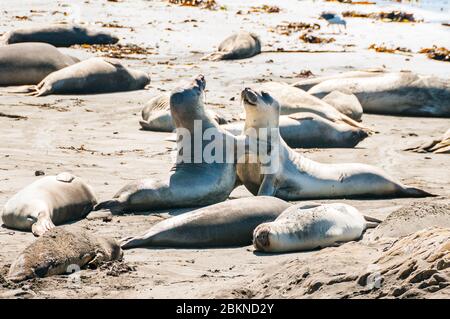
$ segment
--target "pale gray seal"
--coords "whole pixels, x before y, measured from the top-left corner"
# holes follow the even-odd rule
[[[316,114],[307,112],[301,112],[288,115],[281,115],[279,121],[279,128],[281,136],[288,146],[294,148],[349,148],[354,147],[368,136],[368,131],[349,125],[343,122],[332,122]],[[236,136],[242,134],[245,124],[244,122],[236,122],[220,126]]]
[[[242,246],[251,244],[253,231],[259,224],[275,220],[290,204],[274,197],[266,197],[255,197],[235,199],[202,208],[170,218],[158,223],[150,228],[146,233],[141,236],[127,238],[122,241],[122,248],[127,249],[139,247],[187,247],[196,248]]]
[[[351,118],[356,121],[360,122],[362,118],[363,113],[363,109],[357,97],[353,94],[348,94],[337,91],[333,91],[321,99],[325,102],[329,104],[343,114]]]
[[[232,35],[227,38],[220,44],[218,48],[218,52],[212,53],[202,58],[204,60],[210,60],[214,61],[223,60],[232,60],[249,58],[261,53],[261,42],[258,36],[255,34],[244,31],[240,31]]]
[[[389,114],[400,115],[442,117],[450,117],[450,80],[441,79],[434,76],[423,76],[410,72],[398,72],[380,73],[376,76],[362,77],[350,77],[327,80],[318,84],[311,88],[308,92],[309,93],[320,98],[328,94],[333,91],[338,91],[356,95],[362,106],[365,113]]]
[[[56,25],[45,27],[37,27],[18,29],[7,32],[0,40],[3,44],[11,44],[25,42],[44,42],[59,47],[68,47],[77,44],[114,44],[120,40],[116,37],[108,32],[91,30],[81,26],[60,24],[62,25]]]
[[[38,96],[43,96],[53,94],[94,94],[116,92],[138,90],[145,88],[146,85],[150,83],[150,77],[147,73],[137,70],[126,68],[123,64],[116,60],[104,58],[91,58],[52,73],[45,78],[36,86],[28,89],[33,92],[29,95]]]
[[[75,272],[84,266],[97,267],[105,262],[122,259],[123,253],[117,241],[113,239],[94,236],[83,230],[74,227],[65,229],[59,227],[49,231],[23,250],[11,266],[7,278],[13,282],[17,282],[38,277],[44,277]]]
[[[203,101],[206,82],[203,76],[199,75],[192,83],[174,90],[170,97],[170,107],[173,120],[176,127],[178,146],[177,160],[170,172],[168,178],[163,180],[145,179],[136,181],[127,185],[116,194],[113,199],[99,204],[95,209],[108,209],[115,213],[136,212],[168,208],[205,206],[223,201],[228,198],[235,185],[236,177],[234,161],[209,162],[204,158],[205,148],[211,143],[200,136],[195,137],[196,134],[204,134],[206,130],[217,138],[223,140],[225,148],[224,155],[228,152],[227,147],[236,147],[225,140],[235,140],[231,134],[220,128],[216,122],[208,116],[204,109]],[[200,143],[196,146],[193,138],[200,138]],[[185,135],[186,131],[190,134],[190,139]]]
[[[258,250],[266,252],[285,252],[310,250],[326,247],[359,239],[367,228],[372,228],[377,226],[381,221],[370,218],[366,218],[355,208],[349,205],[341,203],[325,204],[307,204],[301,203],[290,207],[283,212],[275,221],[261,224],[254,230],[253,239],[254,247]]]
[[[421,153],[432,152],[436,154],[450,154],[450,129],[449,129],[441,136],[437,138],[434,138],[429,141],[418,146],[407,148],[406,147],[405,151],[411,151]]]
[[[175,130],[170,111],[170,94],[163,93],[151,99],[145,106],[142,111],[142,118],[139,122],[143,130],[156,131],[167,132],[171,132]],[[215,112],[211,110],[206,110],[209,116],[213,119],[219,124],[223,124],[228,123],[226,119]]]
[[[380,169],[369,165],[352,163],[342,164],[324,164],[315,162],[304,157],[290,149],[281,137],[278,128],[280,107],[277,101],[265,92],[257,92],[247,87],[242,93],[246,115],[245,133],[247,138],[254,141],[264,149],[265,145],[269,145],[269,162],[264,163],[264,171],[260,159],[260,155],[252,153],[246,154],[246,160],[238,159],[237,170],[238,177],[251,193],[261,195],[275,196],[287,200],[296,200],[308,198],[318,198],[367,197],[419,197],[430,196],[430,194],[422,190],[405,186],[390,177]],[[269,131],[270,135],[262,134],[260,128],[264,131]]]
[[[82,219],[90,212],[97,202],[96,198],[91,187],[81,179],[69,173],[62,173],[56,176],[49,176],[41,178],[23,189],[16,194],[5,204],[1,217],[5,226],[10,228],[28,231],[32,231],[34,235],[39,236],[48,230],[58,225],[71,221]]]
[[[0,46],[0,86],[31,85],[37,84],[45,78],[49,74],[79,62],[79,60],[61,53],[58,49],[51,45],[43,43],[20,43],[6,46]]]

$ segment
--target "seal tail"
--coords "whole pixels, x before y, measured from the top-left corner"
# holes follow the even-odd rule
[[[134,237],[127,237],[120,240],[119,243],[122,249],[125,250],[139,247],[141,246],[141,242],[140,238]]]
[[[418,188],[411,187],[407,187],[402,190],[402,195],[405,197],[414,197],[418,198],[423,197],[434,197],[438,196],[438,195],[427,192]]]
[[[382,221],[378,219],[368,216],[364,215],[364,219],[366,220],[366,229],[371,228],[376,228]]]
[[[214,52],[212,53],[207,55],[201,58],[201,60],[213,61],[217,61],[224,60],[227,53],[221,52]]]
[[[113,213],[118,213],[122,211],[122,206],[120,202],[118,200],[114,199],[113,200],[109,200],[101,202],[94,207],[92,211],[108,210],[112,212]]]
[[[144,120],[140,120],[139,123],[141,126],[143,130],[148,130],[152,131],[154,130],[152,126],[146,121]]]

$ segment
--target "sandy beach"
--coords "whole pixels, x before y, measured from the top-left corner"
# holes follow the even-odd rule
[[[38,179],[36,170],[52,176],[66,170],[81,177],[93,186],[100,201],[109,199],[125,184],[138,178],[163,178],[171,166],[171,143],[164,140],[170,134],[140,130],[141,109],[149,99],[161,92],[169,91],[183,81],[202,73],[207,81],[206,106],[230,119],[243,112],[238,96],[243,88],[262,81],[297,82],[302,71],[309,70],[315,75],[329,75],[345,71],[372,68],[383,68],[394,71],[404,70],[450,78],[450,63],[430,59],[424,54],[415,53],[421,49],[436,46],[450,48],[450,27],[442,25],[449,12],[430,11],[417,7],[405,7],[424,22],[417,23],[390,23],[372,19],[347,18],[347,29],[340,34],[317,18],[322,11],[343,11],[380,12],[404,7],[398,4],[356,5],[319,1],[217,1],[223,8],[215,11],[174,5],[164,1],[55,1],[33,0],[10,5],[9,1],[0,1],[1,20],[0,35],[14,28],[43,25],[59,22],[73,22],[112,32],[120,37],[120,44],[135,44],[148,49],[148,55],[127,55],[120,59],[125,65],[151,73],[150,89],[121,93],[91,95],[34,97],[8,93],[11,88],[0,88],[0,170],[0,208],[20,189]],[[81,270],[76,277],[56,276],[14,284],[3,282],[2,278],[20,251],[35,240],[32,234],[0,228],[0,297],[27,298],[209,298],[220,297],[365,298],[380,297],[375,293],[354,293],[361,290],[352,275],[362,275],[396,238],[374,239],[374,230],[367,231],[361,241],[311,252],[266,255],[255,252],[253,246],[219,249],[134,249],[126,251],[123,262],[109,264],[95,270]],[[327,163],[358,162],[376,165],[407,185],[420,188],[439,196],[419,199],[341,200],[322,200],[318,202],[343,202],[355,206],[363,213],[383,220],[395,210],[416,205],[446,207],[449,217],[450,193],[449,155],[428,153],[424,154],[402,151],[406,148],[443,134],[450,126],[449,118],[425,118],[363,114],[363,124],[378,132],[351,149],[297,149],[311,159]],[[119,238],[140,234],[158,221],[188,211],[183,209],[113,217],[112,221],[84,220],[75,223],[98,234]],[[259,34],[263,43],[263,53],[250,59],[218,62],[201,61],[201,57],[213,51],[225,37],[241,29]],[[298,39],[300,33],[282,35],[270,30],[285,22],[319,23],[321,28],[312,34],[336,40],[328,44],[306,44]],[[367,48],[372,44],[409,48],[412,52],[399,54],[379,53]],[[82,47],[60,49],[79,58],[105,55]],[[250,7],[264,4],[280,6],[280,13],[247,13]],[[435,293],[421,291],[412,297],[450,297],[449,287]],[[233,191],[230,198],[253,196],[241,185]],[[328,52],[284,53],[276,50],[294,51],[303,50]],[[286,287],[306,273],[308,278]],[[450,217],[439,227],[450,227]]]

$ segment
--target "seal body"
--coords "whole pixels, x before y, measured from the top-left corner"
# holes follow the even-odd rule
[[[273,98],[277,100],[280,106],[280,114],[283,115],[302,112],[308,112],[316,114],[334,122],[343,122],[355,127],[364,128],[361,124],[340,112],[336,108],[316,97],[302,90],[285,83],[275,82],[266,82],[257,86],[257,90],[263,91],[269,93]]]
[[[327,247],[340,243],[346,242],[359,239],[368,225],[363,215],[355,208],[349,205],[340,203],[328,204],[305,205],[303,203],[292,206],[284,211],[275,221],[261,224],[255,229],[253,236],[253,243],[256,249],[267,252],[278,252],[301,251]],[[377,223],[373,223],[374,228]]]
[[[138,247],[156,247],[160,246],[173,247],[213,247],[242,246],[251,244],[253,230],[260,224],[266,222],[275,220],[290,204],[282,200],[272,197],[250,197],[231,200],[209,206],[173,217],[158,223],[150,228],[144,235],[136,237],[129,238],[122,241],[122,248],[126,249]]]
[[[5,46],[0,46],[0,86],[29,85],[37,84],[49,74],[79,62],[79,60],[61,53],[58,49],[51,45],[43,43],[21,43]]]
[[[438,117],[450,117],[450,81],[431,76],[421,76],[411,72],[392,72],[390,73],[381,73],[376,76],[362,77],[351,77],[327,80],[312,87],[308,92],[309,93],[318,97],[322,97],[333,91],[338,91],[356,95],[362,106],[365,112],[370,113]]]
[[[219,60],[232,60],[249,58],[261,53],[261,42],[258,36],[252,33],[244,31],[239,32],[234,34],[225,39],[218,47],[218,51],[204,57],[203,59],[206,60],[218,61]]]
[[[178,145],[177,146],[177,159],[169,174],[168,178],[163,180],[145,179],[136,181],[127,185],[118,192],[112,200],[100,203],[95,210],[108,209],[115,213],[146,211],[165,208],[188,207],[196,207],[214,204],[226,200],[234,187],[236,179],[234,158],[227,162],[220,157],[218,161],[206,159],[203,154],[207,153],[211,142],[202,138],[206,130],[218,140],[222,140],[223,154],[228,154],[229,149],[234,148],[234,137],[229,133],[221,129],[215,121],[208,116],[204,109],[203,102],[204,91],[206,84],[204,77],[200,75],[187,85],[174,90],[170,97],[170,106],[172,118],[176,128]]]
[[[142,120],[139,122],[143,130],[157,131],[166,132],[173,132],[175,128],[170,111],[170,94],[161,94],[151,99],[143,109],[142,112]],[[219,124],[223,124],[228,123],[226,119],[218,114],[210,110],[206,110],[207,114]]]
[[[96,198],[90,186],[86,184],[83,180],[68,173],[62,173],[56,176],[48,176],[40,179],[21,190],[8,201],[3,209],[2,218],[4,225],[9,228],[17,229],[27,231],[32,231],[34,235],[39,236],[48,230],[58,225],[71,221],[82,219],[90,212],[97,202]]]
[[[114,239],[99,237],[90,234],[83,230],[75,228],[65,229],[58,227],[49,231],[26,248],[16,259],[11,266],[8,275],[8,279],[17,282],[38,277],[44,277],[69,273],[76,271],[85,266],[92,266],[97,267],[106,261],[118,260],[122,258],[123,253],[118,243]]]
[[[91,58],[50,74],[45,78],[34,88],[34,92],[30,95],[43,96],[53,94],[93,94],[114,92],[138,90],[143,88],[150,83],[150,76],[142,71],[128,69],[118,61],[110,59],[96,58]]]
[[[303,112],[293,114],[280,116],[279,123],[279,128],[281,136],[288,146],[294,148],[329,148],[336,147],[340,148],[353,147],[366,138],[368,135],[367,131],[362,129],[351,126],[343,122],[338,123],[330,121],[314,113]],[[244,129],[244,122],[237,122],[224,125],[222,127],[235,135],[242,134]]]
[[[337,91],[333,91],[324,97],[322,100],[332,106],[340,112],[356,121],[360,122],[363,114],[363,109],[357,97],[353,94],[347,94]]]
[[[312,161],[293,151],[280,136],[278,127],[279,123],[279,104],[266,92],[258,92],[251,89],[245,89],[242,93],[246,115],[245,133],[250,142],[268,150],[267,159],[261,160],[261,154],[253,152],[248,152],[245,159],[238,159],[237,172],[239,178],[249,191],[256,195],[275,196],[287,200],[296,200],[310,198],[375,197],[419,197],[430,196],[430,194],[419,189],[406,187],[389,176],[380,169],[369,165],[355,163],[337,164],[324,164]],[[261,128],[270,131],[270,138],[261,134]],[[268,149],[265,145],[269,145]]]
[[[43,27],[39,27],[19,29],[11,31],[5,34],[0,41],[6,44],[11,44],[25,42],[44,42],[59,47],[68,47],[77,44],[113,44],[118,42],[118,38],[107,32],[97,31],[74,25],[53,25],[55,26]]]

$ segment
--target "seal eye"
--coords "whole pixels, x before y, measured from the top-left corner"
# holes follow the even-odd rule
[[[270,98],[270,95],[266,92],[265,91],[261,91],[261,94],[263,98]]]

